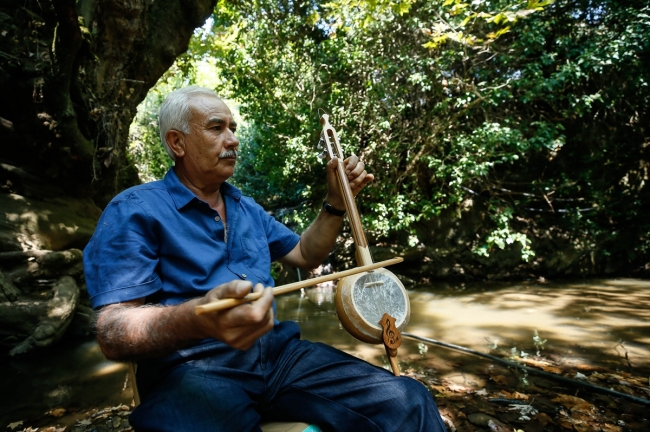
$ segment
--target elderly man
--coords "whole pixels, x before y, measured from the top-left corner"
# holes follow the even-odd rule
[[[322,344],[302,340],[296,323],[275,320],[270,263],[275,260],[301,268],[314,268],[320,264],[331,250],[341,225],[344,203],[335,176],[336,161],[329,162],[327,204],[310,227],[299,237],[267,214],[259,205],[226,182],[234,173],[239,143],[235,135],[237,126],[228,107],[211,90],[191,86],[171,93],[160,108],[161,140],[176,163],[163,180],[133,187],[116,196],[107,206],[84,253],[86,280],[93,307],[99,310],[96,323],[99,346],[109,359],[138,361],[138,384],[142,401],[130,418],[136,431],[257,431],[261,420],[287,420],[317,423],[323,430],[348,431],[445,431],[436,408],[425,387],[410,378],[395,378],[388,372]],[[223,298],[242,298],[252,290],[264,292],[258,300],[228,310],[196,316],[194,307]],[[355,155],[344,161],[350,185],[355,194],[374,178],[364,170],[364,164]]]

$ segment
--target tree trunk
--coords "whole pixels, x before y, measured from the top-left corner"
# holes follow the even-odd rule
[[[0,201],[5,220],[0,225],[0,301],[3,309],[43,310],[42,297],[51,297],[61,290],[62,277],[69,275],[75,279],[74,286],[84,286],[79,253],[91,235],[101,208],[118,192],[138,182],[136,170],[126,158],[128,130],[138,105],[160,77],[187,48],[192,33],[213,11],[215,0],[19,0],[0,0],[0,115]],[[55,331],[43,337],[43,322],[26,315],[19,333],[1,333],[8,348],[20,347],[16,352],[52,342],[61,335]],[[66,262],[65,253],[69,263],[48,268],[42,257],[49,256],[56,262]],[[30,309],[18,303],[34,301],[36,291],[41,291],[39,303]],[[1,314],[0,329],[11,327]],[[48,251],[65,251],[64,255],[51,255]],[[65,278],[66,293],[73,285]]]

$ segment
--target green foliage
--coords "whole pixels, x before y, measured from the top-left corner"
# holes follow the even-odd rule
[[[470,247],[479,255],[486,256],[505,247],[520,251],[523,260],[533,258],[537,235],[557,229],[571,234],[574,245],[586,253],[621,254],[631,263],[648,256],[650,225],[642,209],[648,198],[649,139],[644,125],[648,123],[650,100],[649,93],[650,11],[645,2],[602,0],[512,1],[410,0],[347,0],[288,2],[256,0],[253,4],[219,1],[213,21],[196,35],[186,58],[192,63],[211,58],[219,74],[217,92],[238,102],[248,125],[240,134],[243,154],[234,180],[266,208],[282,209],[284,219],[305,226],[325,194],[325,172],[316,147],[320,133],[319,116],[326,112],[341,137],[345,153],[361,155],[377,178],[358,199],[365,227],[378,237],[400,230],[413,230],[414,222],[438,216],[442,211],[476,207],[487,213],[485,228]],[[623,237],[634,246],[617,245]]]
[[[137,114],[130,128],[129,137],[128,157],[137,168],[139,177],[142,182],[148,182],[162,178],[167,170],[172,166],[172,161],[166,153],[160,142],[157,118],[158,110],[164,97],[157,89],[148,94],[145,100],[139,105]]]

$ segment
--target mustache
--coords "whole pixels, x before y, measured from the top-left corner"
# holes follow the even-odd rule
[[[237,158],[239,154],[239,151],[237,150],[232,149],[230,150],[226,150],[222,152],[219,156],[219,158]]]

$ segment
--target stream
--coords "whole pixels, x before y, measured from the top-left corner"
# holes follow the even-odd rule
[[[611,369],[644,370],[647,377],[650,371],[650,281],[634,279],[603,279],[541,283],[537,282],[487,283],[437,283],[408,290],[411,304],[411,319],[404,332],[457,345],[483,353],[506,357],[510,353],[522,356],[544,356],[545,352],[560,353],[563,364],[599,366]],[[57,346],[23,358],[0,360],[0,429],[5,430],[10,423],[40,417],[48,411],[63,407],[68,413],[81,412],[92,407],[106,407],[130,403],[132,398],[126,365],[105,360],[95,341],[62,341]],[[335,287],[329,284],[277,297],[278,319],[299,322],[305,339],[327,343],[372,363],[383,366],[387,364],[383,346],[360,343],[344,330],[336,317],[334,303]],[[406,336],[397,356],[421,355],[446,357],[450,350],[436,345],[426,346]]]

